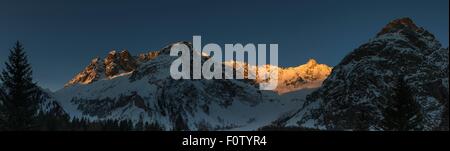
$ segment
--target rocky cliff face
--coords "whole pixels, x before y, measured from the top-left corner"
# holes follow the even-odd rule
[[[332,70],[332,68],[324,64],[318,64],[315,59],[310,59],[307,63],[296,67],[285,68],[281,68],[279,75],[278,81],[279,83],[275,91],[280,94],[286,93],[303,89],[308,88],[316,88],[320,87],[323,81],[328,77]]]
[[[115,51],[111,51],[108,55],[104,60],[105,72],[105,76],[108,77],[112,77],[119,74],[130,72],[136,69],[137,65],[137,61],[132,57],[128,51],[125,50],[118,53]]]
[[[158,51],[141,54],[137,57],[132,56],[127,50],[125,50],[118,52],[114,50],[109,52],[105,59],[98,58],[94,58],[88,66],[79,73],[64,86],[67,87],[76,84],[89,84],[98,80],[103,79],[113,78],[122,74],[126,74],[136,70],[139,65],[143,62],[153,59],[158,56],[159,52]]]
[[[343,59],[333,70],[331,74],[324,82],[321,88],[308,96],[303,108],[291,119],[285,124],[290,125],[298,125],[325,129],[378,130],[384,130],[383,121],[389,118],[385,110],[398,110],[391,105],[396,100],[396,91],[399,81],[406,83],[405,89],[411,93],[412,103],[418,104],[419,110],[414,114],[421,115],[421,120],[410,130],[448,130],[448,91],[448,49],[441,48],[441,45],[431,33],[415,25],[410,18],[402,18],[391,22],[379,32],[375,38],[357,48]]]
[[[75,84],[79,83],[82,84],[88,84],[93,82],[104,76],[102,73],[104,72],[104,66],[102,62],[101,63],[100,58],[94,58],[91,62],[84,70],[79,73],[71,80],[66,84],[65,83],[65,87]]]

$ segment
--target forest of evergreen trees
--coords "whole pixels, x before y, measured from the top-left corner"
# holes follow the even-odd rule
[[[33,82],[31,65],[28,63],[27,56],[21,43],[17,41],[15,45],[10,51],[10,54],[6,63],[5,61],[5,69],[2,70],[0,77],[0,131],[101,131],[147,131],[164,130],[161,126],[155,123],[140,122],[134,123],[130,120],[108,120],[94,121],[83,118],[75,118],[71,119],[66,113],[59,111],[54,111],[42,112],[39,108],[39,104],[44,98],[41,89]]]

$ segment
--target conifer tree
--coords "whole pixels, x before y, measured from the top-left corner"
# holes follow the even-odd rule
[[[30,65],[28,62],[26,54],[22,45],[18,40],[14,47],[10,50],[10,54],[6,63],[5,61],[5,68],[2,72],[0,76],[0,80],[2,81],[2,85],[0,97],[1,107],[0,111],[2,111],[3,118],[2,123],[4,129],[9,130],[28,130],[34,127],[33,124],[37,112],[38,106],[38,102],[41,97],[38,89],[36,85],[32,80],[32,70]]]

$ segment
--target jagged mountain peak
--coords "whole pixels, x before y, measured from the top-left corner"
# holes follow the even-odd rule
[[[131,54],[126,50],[123,50],[118,53],[114,52],[116,51],[111,51],[108,55],[104,60],[105,69],[106,69],[105,73],[107,77],[111,77],[125,72],[130,72],[136,69],[138,65],[137,66],[137,62]]]
[[[115,55],[117,51],[116,50],[112,50],[107,54],[110,55]]]
[[[76,84],[89,84],[103,78],[110,78],[116,76],[116,75],[133,71],[137,68],[138,62],[127,50],[123,50],[119,52],[115,50],[111,50],[108,54],[103,60],[99,57],[96,57],[91,60],[90,64],[86,67],[64,86],[67,87]]]
[[[306,65],[313,66],[317,65],[317,61],[315,59],[311,58],[307,61]]]
[[[115,51],[117,50],[113,50],[111,51],[110,51],[105,59],[105,61],[113,60],[118,59],[131,59],[132,57],[132,56],[129,52],[128,50],[123,50],[119,52]]]
[[[100,57],[96,57],[92,59],[90,64],[98,64],[101,59]]]
[[[417,26],[411,18],[405,17],[406,18],[402,18],[396,19],[388,23],[377,35],[382,35],[388,33],[394,33],[399,32],[405,30],[417,31],[422,30],[422,29]]]
[[[102,77],[102,73],[104,72],[104,66],[99,57],[95,57],[95,58],[91,60],[90,64],[86,67],[80,72],[72,79],[67,83],[63,86],[66,87],[71,86],[71,85],[79,83],[82,84],[88,84],[93,82]]]
[[[413,46],[419,48],[416,49],[428,54],[433,52],[431,51],[441,48],[441,44],[435,37],[435,36],[428,31],[423,28],[416,25],[412,19],[408,18],[401,18],[392,21],[385,26],[377,35],[372,41],[380,41],[389,40],[404,41],[404,43],[408,43]]]
[[[316,88],[321,87],[322,83],[330,74],[333,68],[325,64],[319,64],[315,59],[311,58],[304,64],[296,67],[286,68],[281,68],[278,76],[278,86],[275,91],[282,94],[303,89]]]

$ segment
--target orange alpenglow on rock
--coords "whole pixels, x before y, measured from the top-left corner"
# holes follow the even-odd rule
[[[302,89],[309,88],[315,88],[320,87],[323,81],[331,74],[332,68],[325,64],[318,64],[316,60],[310,58],[307,63],[296,67],[282,68],[279,72],[278,83],[278,87],[274,91],[280,94],[286,93]]]
[[[129,52],[125,50],[118,52],[112,50],[104,59],[94,58],[89,65],[66,84],[65,87],[77,84],[81,84],[83,85],[92,83],[101,79],[109,80],[116,77],[130,74],[138,68],[138,66],[144,62],[154,59],[160,55],[160,51],[154,51],[146,53],[133,57]],[[330,75],[332,68],[324,64],[320,64],[314,59],[309,59],[306,64],[300,65],[296,67],[289,67],[285,68],[276,66],[274,69],[278,70],[278,86],[273,90],[279,94],[282,94],[303,89],[314,88],[320,87],[325,79]],[[250,65],[246,68],[244,68],[244,77],[247,78],[247,75],[253,73],[258,73],[258,71],[262,71],[271,72],[266,70],[261,69],[271,66],[269,65],[260,66]],[[248,64],[244,62],[228,61],[223,62],[226,66],[234,68],[234,65],[242,65],[243,67],[247,67]],[[249,79],[255,81],[257,84],[268,81],[270,79],[259,79],[257,75],[255,79]]]
[[[306,64],[300,65],[296,67],[289,67],[285,68],[281,67],[274,67],[279,71],[278,78],[278,84],[277,88],[273,90],[279,94],[282,94],[303,89],[308,88],[315,88],[320,87],[322,83],[330,74],[333,68],[325,64],[320,64],[314,59],[309,59]],[[246,68],[244,73],[248,74],[253,73],[259,74],[258,71],[268,71],[260,68],[265,68],[269,65],[258,67],[241,62],[226,61],[224,65],[231,66],[238,64],[244,65],[244,67],[248,65],[248,68]],[[268,79],[259,79],[257,75],[255,80],[257,84],[258,83],[266,81]]]

